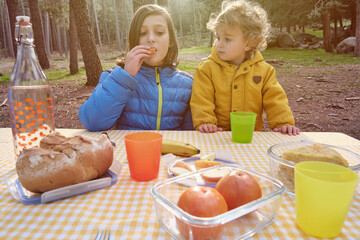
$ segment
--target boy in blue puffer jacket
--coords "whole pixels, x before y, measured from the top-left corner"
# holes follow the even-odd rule
[[[151,5],[145,5],[138,9],[132,20],[129,33],[129,50],[123,62],[119,62],[117,67],[103,72],[95,89],[90,97],[79,109],[79,119],[86,128],[91,131],[107,130],[111,128],[122,129],[163,130],[192,130],[193,128],[189,104],[192,86],[192,77],[187,73],[175,70],[178,51],[174,27],[169,13],[162,6]]]

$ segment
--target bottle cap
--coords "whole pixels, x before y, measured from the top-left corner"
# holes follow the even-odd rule
[[[26,22],[30,22],[30,17],[28,16],[16,16],[16,17],[17,22],[20,22],[22,20]]]

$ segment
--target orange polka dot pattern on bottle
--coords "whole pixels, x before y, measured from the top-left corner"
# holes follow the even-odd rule
[[[37,86],[36,89],[29,89],[25,86],[21,87],[11,87],[10,91],[14,92],[13,96],[23,96],[22,98],[16,99],[12,98],[9,103],[10,109],[10,115],[16,159],[24,148],[37,147],[41,139],[45,136],[53,132],[55,128],[54,124],[53,107],[53,102],[50,94],[50,90],[49,86]]]

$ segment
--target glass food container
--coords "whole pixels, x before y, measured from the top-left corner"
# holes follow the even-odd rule
[[[269,159],[269,164],[271,176],[281,181],[285,186],[287,190],[290,195],[294,195],[295,192],[294,187],[294,167],[296,163],[282,158],[284,152],[288,151],[292,149],[297,148],[308,146],[315,144],[315,142],[286,142],[282,143],[279,143],[271,146],[267,151]],[[360,167],[360,155],[350,150],[341,147],[325,144],[321,144],[338,152],[349,164],[349,168],[359,173]]]
[[[164,229],[175,239],[185,239],[179,230],[179,220],[185,224],[201,230],[204,233],[215,231],[221,231],[216,239],[244,239],[253,236],[257,232],[270,225],[274,222],[277,216],[277,211],[280,205],[282,196],[287,190],[281,182],[271,177],[242,167],[236,164],[224,164],[171,178],[157,184],[150,190],[153,198],[159,224]],[[177,206],[177,202],[181,194],[190,187],[197,186],[199,181],[193,180],[207,173],[216,169],[221,170],[221,168],[227,168],[230,170],[241,170],[250,174],[257,180],[261,187],[262,193],[262,197],[258,199],[214,217],[196,217],[185,212]],[[202,239],[193,235],[190,227],[186,233],[189,239]],[[214,187],[214,183],[207,186]],[[208,184],[199,184],[203,186]]]

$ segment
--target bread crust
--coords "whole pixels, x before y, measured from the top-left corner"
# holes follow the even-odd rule
[[[40,147],[36,148],[24,149],[17,160],[16,165],[16,169],[18,176],[20,182],[24,188],[32,192],[43,192],[83,182],[97,178],[104,174],[110,167],[113,161],[113,147],[111,142],[104,134],[97,140],[82,136],[76,136],[68,138],[56,132],[43,138],[40,142]]]

